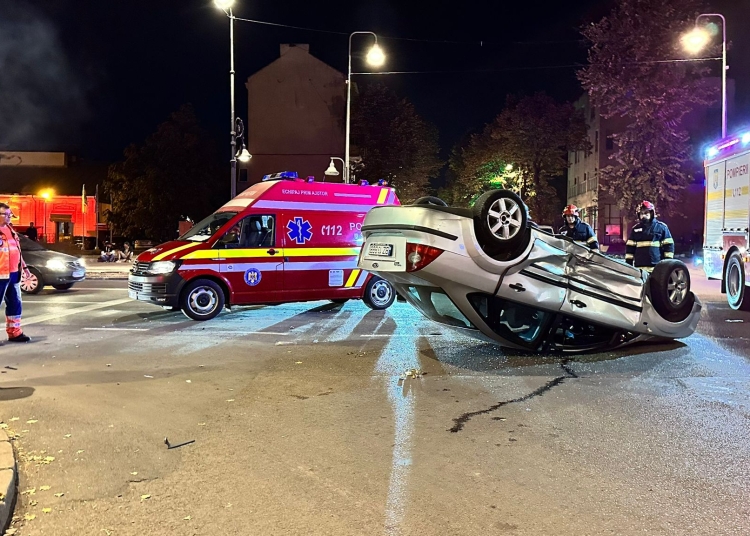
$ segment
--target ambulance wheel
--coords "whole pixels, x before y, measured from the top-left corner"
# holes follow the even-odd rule
[[[749,298],[746,291],[745,270],[741,255],[735,251],[730,256],[727,262],[724,277],[728,304],[734,310],[742,310],[746,311],[750,310],[750,296]]]
[[[28,278],[22,274],[20,285],[21,291],[28,294],[37,294],[44,288],[44,281],[40,272],[35,268],[29,266],[30,277]]]
[[[680,322],[689,317],[696,299],[691,291],[689,271],[684,263],[675,259],[668,259],[658,263],[650,276],[650,283],[651,297],[654,307],[661,317],[671,322]]]
[[[200,321],[213,319],[221,312],[225,304],[225,298],[223,290],[216,282],[206,279],[198,279],[188,283],[182,292],[180,299],[180,307],[183,313],[191,319]]]
[[[396,294],[395,290],[389,282],[374,275],[367,284],[365,290],[363,297],[364,303],[373,310],[384,310],[391,306],[395,300]]]

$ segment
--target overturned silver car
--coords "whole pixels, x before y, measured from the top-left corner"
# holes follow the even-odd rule
[[[702,304],[690,289],[690,277],[686,265],[678,260],[665,260],[658,264],[651,274],[605,256],[567,238],[544,232],[529,220],[527,208],[516,194],[505,189],[484,193],[471,209],[452,208],[435,197],[420,198],[413,205],[376,207],[368,213],[362,227],[364,242],[358,266],[389,281],[406,300],[431,319],[480,338],[487,337],[506,347],[537,352],[556,351],[570,353],[619,347],[639,341],[684,338],[695,332]]]

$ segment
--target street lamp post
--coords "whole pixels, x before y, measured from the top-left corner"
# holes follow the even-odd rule
[[[338,160],[342,162],[345,182],[347,182],[347,178],[346,165],[344,159],[337,157],[330,157],[331,161],[329,166],[324,173],[325,176],[338,176],[339,173],[334,164],[334,160]]]
[[[727,133],[727,96],[726,77],[727,67],[726,44],[726,19],[722,14],[716,13],[702,13],[696,17],[694,29],[682,37],[683,45],[689,52],[694,54],[700,52],[706,45],[711,37],[705,29],[699,27],[698,25],[700,18],[719,17],[722,21],[722,138],[725,138]]]
[[[231,182],[230,191],[230,199],[233,199],[236,195],[237,162],[236,151],[235,108],[235,83],[234,79],[235,75],[234,64],[234,24],[235,18],[232,11],[232,6],[235,0],[214,0],[215,5],[219,8],[223,10],[229,19],[230,53],[230,97],[231,119],[231,143],[230,178]]]
[[[385,60],[385,56],[380,46],[379,48],[377,35],[373,32],[367,31],[357,31],[351,33],[349,37],[348,56],[347,91],[346,125],[345,144],[344,183],[348,183],[350,175],[350,145],[351,101],[351,86],[352,64],[352,37],[357,34],[366,34],[374,36],[375,42],[367,54],[367,60],[368,64],[377,67],[382,65]]]

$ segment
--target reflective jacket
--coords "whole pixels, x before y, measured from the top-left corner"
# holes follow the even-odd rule
[[[655,218],[649,223],[638,222],[632,229],[626,245],[626,254],[625,259],[627,263],[639,268],[652,268],[661,260],[674,258],[674,241],[666,224]]]
[[[26,265],[21,254],[19,266],[15,267],[10,267],[10,246],[6,240],[0,234],[0,279],[9,279],[11,274],[26,268]],[[10,230],[11,234],[17,243],[20,251],[20,240],[18,234],[9,223],[6,227]]]
[[[584,243],[593,250],[598,250],[599,246],[597,238],[591,226],[579,219],[578,219],[572,229],[567,225],[565,225],[559,229],[558,234],[567,236],[569,238],[575,241]]]

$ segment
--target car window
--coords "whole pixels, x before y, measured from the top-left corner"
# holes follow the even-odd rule
[[[187,240],[201,242],[205,241],[212,236],[227,223],[239,213],[235,212],[219,212],[213,214],[202,220],[194,226],[186,233],[179,238],[179,240]]]
[[[510,342],[525,346],[531,345],[548,330],[553,314],[535,308],[501,299],[495,296],[477,293],[468,295],[469,301],[478,313],[493,331]]]
[[[252,215],[245,218],[234,224],[220,240],[221,247],[230,248],[270,248],[275,246],[275,219],[273,215]]]
[[[23,235],[19,235],[20,241],[20,246],[22,251],[46,251],[46,249],[38,243],[30,239]]]
[[[408,300],[426,316],[432,320],[441,323],[458,327],[471,328],[476,329],[445,293],[441,289],[432,287],[420,286],[407,286],[408,295],[404,297]]]

